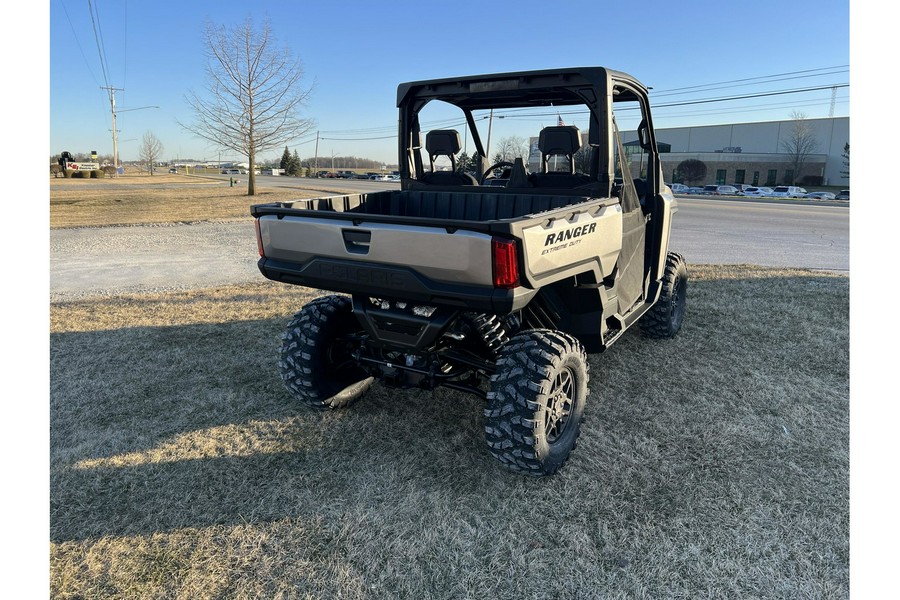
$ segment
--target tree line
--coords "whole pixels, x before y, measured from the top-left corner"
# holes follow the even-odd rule
[[[308,175],[307,171],[322,170],[355,169],[362,169],[379,170],[384,167],[384,163],[376,160],[351,156],[329,156],[300,158],[296,150],[291,152],[288,146],[285,146],[284,151],[277,166],[285,171],[285,175]]]

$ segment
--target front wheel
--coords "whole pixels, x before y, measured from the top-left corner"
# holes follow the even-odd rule
[[[564,333],[548,330],[529,330],[514,336],[501,348],[488,395],[488,406],[485,410],[485,436],[491,454],[510,470],[533,476],[552,475],[563,465],[576,445],[588,391],[588,365],[585,351],[577,340]]]
[[[353,359],[351,354],[361,333],[361,328],[352,312],[352,302],[350,298],[339,296],[325,296],[311,302],[295,315],[284,333],[280,364],[281,374],[286,388],[293,396],[309,406],[317,409],[340,408],[349,405],[367,391],[374,380]]]
[[[666,266],[662,282],[662,289],[658,301],[643,317],[640,321],[641,331],[647,336],[653,338],[670,338],[675,336],[682,326],[686,305],[688,273],[684,258],[679,254],[670,251],[667,256]]]

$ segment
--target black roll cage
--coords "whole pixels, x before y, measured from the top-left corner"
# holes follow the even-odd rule
[[[482,172],[489,164],[476,124],[472,111],[505,108],[550,107],[586,105],[590,112],[588,143],[594,148],[589,175],[604,198],[612,195],[615,177],[612,107],[614,102],[636,101],[641,105],[642,117],[639,133],[643,150],[648,154],[648,191],[655,196],[659,192],[661,179],[659,158],[650,114],[647,88],[633,77],[625,73],[600,67],[583,67],[552,70],[516,72],[419,81],[399,84],[397,95],[399,118],[398,153],[402,189],[408,189],[417,175],[425,171],[421,154],[421,129],[418,117],[420,111],[431,101],[438,100],[454,105],[463,112],[470,129]]]

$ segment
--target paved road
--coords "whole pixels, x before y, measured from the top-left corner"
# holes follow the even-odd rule
[[[121,293],[190,289],[263,280],[256,266],[257,252],[252,220],[242,222],[52,230],[50,234],[50,282],[51,302]],[[767,203],[747,201],[682,198],[673,226],[672,249],[683,253],[690,264],[748,264],[849,271],[849,209],[845,207]],[[387,182],[358,182],[370,189],[372,185],[395,186]],[[333,182],[336,187],[349,183]]]
[[[679,210],[674,219],[671,249],[683,253],[689,262],[713,264],[736,264],[745,263],[769,266],[849,271],[849,207],[825,206],[751,201],[679,198]]]

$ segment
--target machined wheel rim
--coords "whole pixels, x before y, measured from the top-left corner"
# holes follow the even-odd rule
[[[555,376],[553,388],[547,398],[544,421],[546,437],[549,443],[553,443],[563,435],[569,422],[575,399],[575,378],[571,368],[564,368]]]

